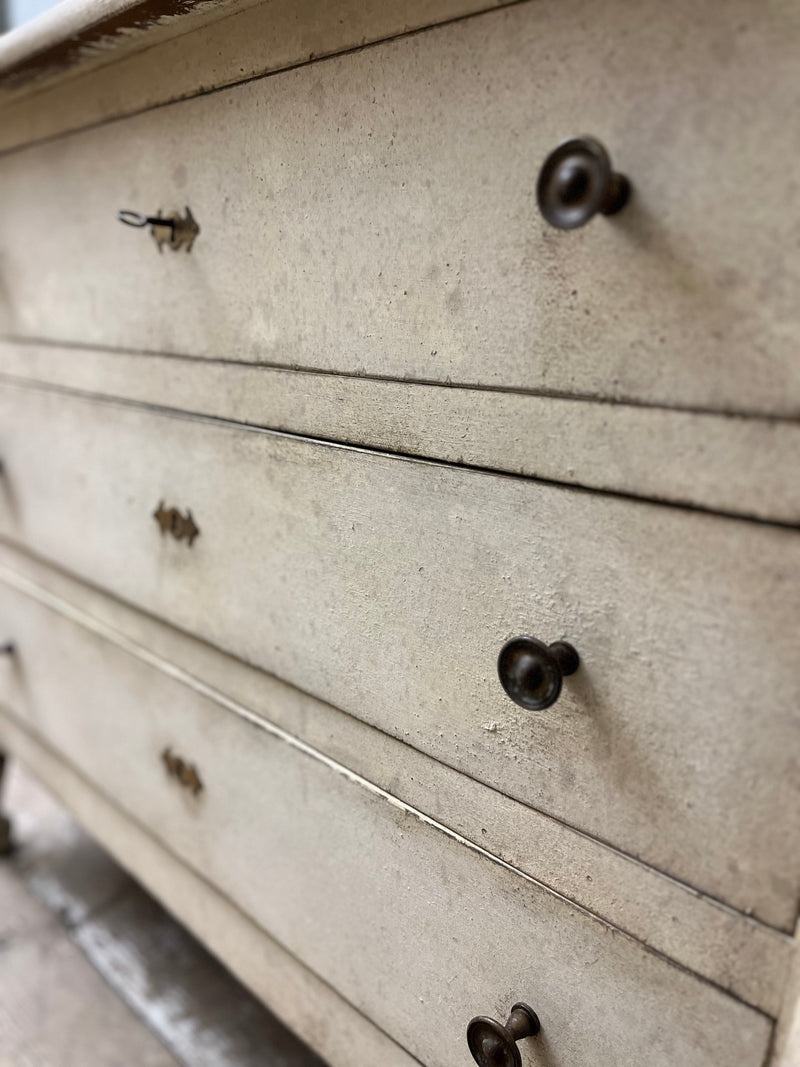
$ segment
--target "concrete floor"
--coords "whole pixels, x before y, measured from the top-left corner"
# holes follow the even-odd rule
[[[325,1067],[106,854],[86,836],[62,808],[15,764],[11,764],[4,783],[3,809],[12,815],[17,851],[8,859],[0,860],[0,1067],[273,1067]]]

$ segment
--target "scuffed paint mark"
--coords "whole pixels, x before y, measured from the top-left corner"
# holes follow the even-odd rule
[[[0,72],[0,89],[10,91],[30,82],[44,80],[57,75],[70,68],[105,55],[118,49],[121,44],[135,41],[156,25],[166,26],[188,14],[219,11],[219,0],[144,0],[140,3],[90,26],[43,50],[18,61]]]

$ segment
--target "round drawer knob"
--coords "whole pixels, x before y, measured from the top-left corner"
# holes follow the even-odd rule
[[[12,655],[15,651],[15,644],[11,641],[6,641],[0,645],[0,655]]]
[[[540,210],[547,222],[558,229],[573,229],[586,224],[599,212],[609,216],[621,210],[629,198],[630,184],[626,176],[613,172],[610,158],[602,144],[594,138],[583,137],[566,140],[551,152],[542,166],[537,185],[537,199]]]
[[[506,694],[518,705],[528,710],[542,710],[551,706],[559,697],[562,686],[562,678],[577,671],[580,661],[578,653],[571,644],[560,640],[548,646],[534,637],[522,636],[508,641],[503,647],[498,658],[498,675]]]
[[[513,1007],[505,1025],[487,1017],[475,1017],[469,1024],[467,1030],[467,1038],[469,1049],[476,1063],[481,1067],[521,1067],[521,1058],[517,1043],[521,1039],[537,1035],[541,1029],[538,1017],[531,1007],[523,1003],[517,1003]]]

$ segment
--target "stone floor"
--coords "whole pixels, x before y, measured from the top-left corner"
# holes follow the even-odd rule
[[[4,782],[3,808],[12,814],[17,849],[11,858],[0,861],[0,1067],[290,1067],[325,1067],[292,1035],[70,819],[69,815],[14,763]]]

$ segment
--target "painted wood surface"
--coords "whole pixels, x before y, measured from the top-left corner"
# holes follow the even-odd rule
[[[148,0],[132,4],[125,0],[63,2],[35,26],[28,25],[0,40],[0,151],[219,87],[290,67],[497,6],[509,0],[405,0],[389,5],[377,0],[197,0]]]
[[[794,219],[799,195],[793,175],[800,148],[796,62],[800,32],[800,8],[776,2],[605,4],[601,20],[590,0],[540,0],[495,11],[13,153],[0,166],[3,333],[330,370],[796,417],[800,406],[796,294],[800,275]],[[549,229],[535,209],[535,182],[541,161],[560,139],[586,130],[602,139],[637,190],[627,211],[568,234]],[[149,235],[119,225],[117,210],[171,211],[190,206],[202,229],[192,253],[159,255]]]
[[[233,658],[12,547],[0,543],[0,582],[67,618],[225,706],[229,700],[285,730],[549,888],[767,1014],[777,1018],[784,1001],[787,974],[796,954],[793,939],[729,908],[534,809],[524,806],[323,702]],[[13,631],[13,616],[9,616],[8,633]]]
[[[569,823],[779,928],[791,930],[800,880],[794,747],[800,698],[795,641],[800,591],[787,577],[800,565],[800,540],[794,531],[638,503],[216,423],[6,386],[0,402],[0,449],[5,461],[0,533],[123,597],[521,801]],[[526,632],[548,641],[566,637],[579,649],[583,665],[555,706],[542,714],[524,712],[506,698],[495,675],[496,656],[506,639]],[[201,532],[192,547],[161,532],[153,514],[160,502],[192,515]]]
[[[543,1020],[543,1038],[524,1049],[524,1067],[576,1067],[683,1064],[688,1067],[761,1066],[771,1030],[769,1021],[559,898],[305,744],[242,708],[223,707],[54,614],[46,627],[38,617],[31,627],[20,611],[17,664],[22,702],[4,697],[12,723],[24,721],[143,826],[238,905],[283,946],[425,1064],[434,1067],[471,1062],[464,1041],[465,1025],[474,1013],[502,1014],[517,998],[532,1001]],[[196,797],[165,775],[161,754],[166,745],[198,766],[205,784]]]
[[[161,669],[223,703],[228,697],[352,768],[358,773],[557,892],[770,1015],[778,1015],[793,949],[792,938],[738,913],[535,810],[522,805],[344,713],[173,628],[10,547],[1,545],[2,581]]]
[[[773,1046],[773,1058],[769,1060],[772,1067],[795,1067],[800,1061],[800,923],[798,925],[795,935],[795,948],[793,965],[789,979],[785,984],[785,994],[780,1018],[776,1028]]]
[[[422,1067],[419,1062],[389,1038],[252,921],[200,873],[178,860],[149,830],[125,814],[113,800],[103,794],[36,735],[0,711],[0,742],[22,760],[71,811],[87,830],[229,968],[233,974],[334,1067]]]
[[[447,461],[787,523],[800,524],[800,424],[788,421],[725,416],[515,393],[282,370],[224,361],[190,360],[51,345],[0,343],[0,377],[167,407],[310,436]]]

